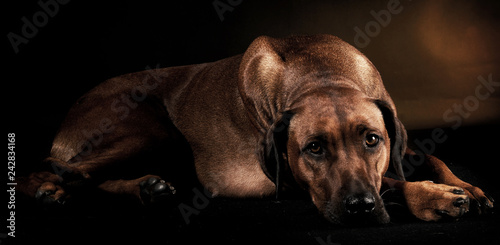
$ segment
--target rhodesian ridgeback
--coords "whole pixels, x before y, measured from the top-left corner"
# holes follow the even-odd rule
[[[147,70],[109,79],[81,97],[71,109],[54,139],[50,155],[46,162],[52,171],[35,172],[21,181],[22,191],[46,203],[62,203],[70,196],[78,195],[79,186],[132,197],[145,204],[156,202],[165,196],[178,195],[182,186],[176,168],[191,164],[198,181],[214,196],[241,197],[266,197],[295,189],[308,194],[319,211],[325,218],[334,223],[348,223],[352,219],[364,219],[373,223],[388,223],[389,217],[380,193],[388,189],[399,191],[410,212],[420,220],[435,221],[447,217],[457,218],[468,212],[473,202],[484,211],[493,207],[493,201],[480,189],[460,180],[437,158],[426,155],[423,166],[432,178],[406,182],[401,162],[404,157],[415,153],[406,149],[406,130],[398,118],[395,106],[384,86],[378,71],[370,61],[358,50],[336,37],[328,35],[316,35],[276,39],[264,36],[254,40],[244,54],[205,64]],[[157,149],[163,157],[156,162],[145,162],[142,157],[152,154]],[[159,170],[172,169],[165,173]]]

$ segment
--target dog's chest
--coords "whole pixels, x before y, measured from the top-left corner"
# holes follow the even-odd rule
[[[206,189],[207,189],[216,196],[237,197],[263,197],[273,195],[275,190],[274,184],[263,172],[257,160],[250,157],[246,157],[242,156],[239,160],[235,159],[230,160],[210,161],[210,164],[204,161],[199,161],[196,167],[199,179]]]

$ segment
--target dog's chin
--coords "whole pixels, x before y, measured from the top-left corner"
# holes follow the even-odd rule
[[[377,208],[372,212],[367,214],[359,215],[354,214],[350,214],[343,212],[338,213],[333,210],[329,209],[323,212],[324,217],[330,222],[337,225],[356,226],[366,226],[379,225],[386,224],[390,222],[390,218],[388,214],[384,208]]]

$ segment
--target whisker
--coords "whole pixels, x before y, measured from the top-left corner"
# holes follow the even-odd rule
[[[385,194],[389,191],[395,191],[395,189],[388,189],[386,190],[380,194],[381,197],[385,196],[383,195]]]
[[[384,206],[396,206],[405,207],[405,206],[399,203],[393,202],[384,202]]]

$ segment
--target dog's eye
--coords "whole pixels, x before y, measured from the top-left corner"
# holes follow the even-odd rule
[[[365,142],[368,147],[373,147],[377,145],[379,143],[380,139],[378,135],[374,134],[368,134],[366,137]]]
[[[323,153],[323,149],[320,143],[318,142],[314,142],[310,143],[307,147],[307,150],[311,153],[317,155],[319,155]]]

